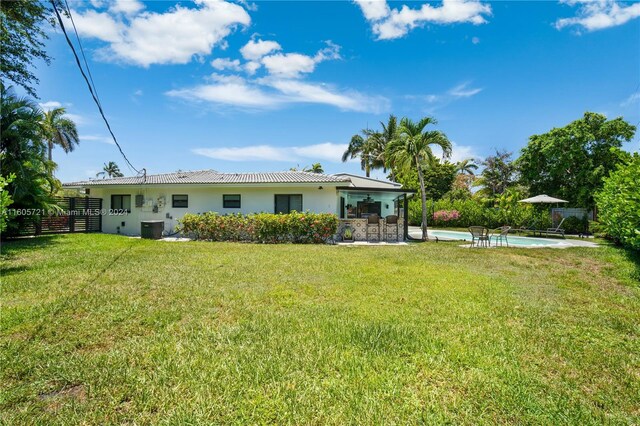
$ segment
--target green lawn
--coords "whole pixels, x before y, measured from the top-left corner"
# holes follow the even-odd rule
[[[640,261],[613,246],[595,249],[465,249],[448,242],[381,247],[350,247],[147,241],[107,235],[65,235],[3,243],[0,333],[0,424],[145,424],[280,423],[303,424],[512,423],[551,424],[640,423]]]

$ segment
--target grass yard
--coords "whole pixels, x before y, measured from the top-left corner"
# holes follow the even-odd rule
[[[0,424],[212,424],[217,423],[366,424],[465,423],[598,424],[603,423],[640,424],[640,261],[613,246],[596,249],[520,249],[468,250],[448,242],[381,247],[353,247],[145,241],[110,235],[63,235],[3,243],[0,333]]]

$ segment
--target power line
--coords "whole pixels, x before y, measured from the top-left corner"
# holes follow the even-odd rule
[[[68,44],[72,51],[79,69],[87,85],[93,99],[96,104],[109,132],[121,154],[130,168],[138,174],[143,173],[134,167],[125,154],[117,140],[105,115],[100,102],[97,97],[97,93],[95,92],[89,79],[85,73],[75,48],[66,31],[63,21],[55,3],[55,0],[49,0],[52,6],[62,31]]]
[[[74,31],[83,59],[86,68],[94,91],[99,102],[101,106],[101,104],[98,92],[95,85],[90,68],[86,59],[85,53],[74,21],[73,17],[71,13],[71,10],[66,0],[64,0],[65,6],[73,27]]]

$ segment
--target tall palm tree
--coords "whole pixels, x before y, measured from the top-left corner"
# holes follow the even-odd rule
[[[475,175],[474,171],[476,171],[479,167],[476,163],[474,158],[468,158],[463,160],[456,163],[456,171],[460,174],[464,174],[468,175],[473,176]]]
[[[387,123],[380,122],[383,131],[376,131],[369,129],[363,129],[361,132],[364,137],[358,135],[354,135],[347,149],[342,156],[342,161],[345,162],[356,157],[360,157],[361,161],[361,169],[365,171],[366,176],[369,177],[371,170],[383,168],[386,173],[386,163],[385,159],[386,147],[390,141],[394,138],[397,130],[397,120],[395,116],[390,115]]]
[[[320,174],[324,173],[323,167],[322,167],[321,163],[313,163],[310,167],[303,169],[303,171]]]
[[[435,163],[435,157],[430,146],[439,146],[442,150],[444,158],[451,155],[452,145],[444,133],[434,130],[429,131],[424,129],[429,125],[438,123],[431,117],[426,117],[417,122],[404,117],[401,121],[396,136],[387,147],[387,161],[389,166],[396,169],[407,171],[413,169],[417,170],[421,192],[422,210],[422,241],[428,240],[427,230],[427,214],[425,185],[423,168]]]
[[[66,110],[62,107],[58,107],[45,112],[42,116],[41,124],[43,136],[48,145],[48,160],[52,161],[52,151],[55,145],[59,146],[67,153],[73,151],[74,147],[79,143],[79,139],[76,125],[72,120],[65,116]]]
[[[124,175],[120,170],[118,166],[115,162],[111,161],[109,163],[105,163],[102,171],[96,174],[96,178],[102,176],[103,180],[106,177],[112,178],[117,177],[123,177]]]

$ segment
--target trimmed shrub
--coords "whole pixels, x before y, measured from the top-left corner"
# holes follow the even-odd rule
[[[551,226],[551,221],[548,209],[520,203],[498,208],[486,206],[485,202],[475,198],[463,200],[442,199],[433,204],[434,213],[430,218],[429,225],[439,227],[467,227],[477,225],[492,228],[508,225],[513,227],[532,226],[543,229]],[[409,204],[409,222],[413,225],[419,225],[421,220],[421,206],[419,201]],[[427,205],[430,209],[432,205],[430,201]]]
[[[336,215],[323,213],[305,213],[293,212],[289,214],[274,214],[262,213],[246,215],[239,214],[221,215],[215,212],[209,212],[202,214],[186,214],[179,221],[177,231],[191,236],[195,239],[213,241],[240,241],[266,243],[326,243],[337,232],[338,224],[338,219]]]
[[[606,234],[616,242],[633,249],[640,250],[640,155],[635,154],[627,164],[619,166],[617,170],[611,173],[609,177],[604,179],[604,185],[601,191],[595,196],[599,213],[599,222]]]

